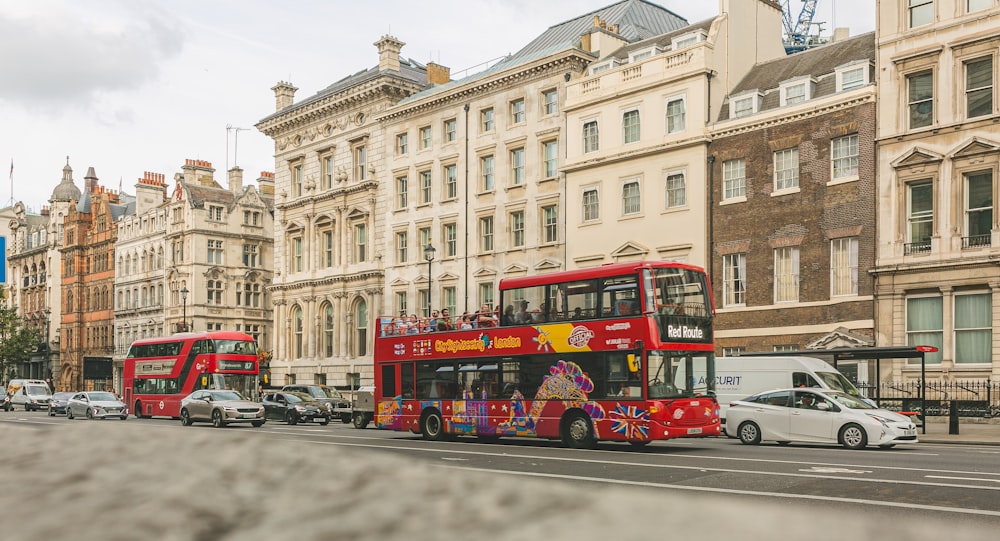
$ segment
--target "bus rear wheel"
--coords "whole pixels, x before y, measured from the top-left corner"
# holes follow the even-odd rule
[[[421,431],[424,439],[431,441],[438,441],[442,440],[444,435],[443,420],[440,413],[436,410],[432,410],[424,415],[421,421]]]
[[[356,429],[365,429],[369,422],[365,414],[359,412],[353,413],[353,424]]]
[[[134,409],[134,413],[135,417],[140,419],[145,417],[144,416],[142,411],[142,407],[141,402],[137,401],[136,401]]]
[[[592,449],[596,444],[593,432],[593,424],[588,416],[581,412],[573,412],[566,417],[563,424],[562,439],[565,445],[571,448],[578,449]]]

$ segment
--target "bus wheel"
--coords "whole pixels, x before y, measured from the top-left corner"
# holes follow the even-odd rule
[[[214,410],[212,416],[212,423],[215,428],[222,428],[226,426],[226,422],[223,420],[222,413],[218,410]]]
[[[353,416],[353,424],[356,429],[364,429],[368,426],[368,421],[363,413],[357,412]]]
[[[192,421],[190,417],[189,413],[187,409],[182,409],[180,413],[181,421],[182,426],[192,426]]]
[[[143,415],[141,403],[142,402],[136,401],[134,409],[134,413],[135,417],[140,419],[144,417]]]
[[[564,444],[571,448],[580,449],[589,449],[594,447],[596,443],[593,433],[593,425],[589,417],[581,412],[573,412],[568,415],[563,423],[562,438]]]
[[[442,440],[444,435],[443,426],[443,420],[440,413],[436,410],[433,410],[424,415],[421,421],[421,431],[424,439],[431,441],[438,441]]]

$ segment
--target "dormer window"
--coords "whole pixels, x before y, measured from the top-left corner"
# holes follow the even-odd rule
[[[616,67],[620,64],[617,58],[612,58],[612,59],[596,64],[592,65],[590,68],[590,75],[594,75],[603,72],[607,71]]]
[[[840,66],[835,69],[836,75],[836,91],[841,92],[869,85],[870,61],[862,61],[847,64]]]
[[[654,46],[649,48],[640,49],[630,53],[629,58],[629,62],[632,63],[640,61],[653,56],[660,53],[660,49]]]
[[[814,83],[810,77],[800,77],[780,83],[779,87],[780,91],[780,106],[794,105],[811,99],[813,87]]]
[[[672,39],[671,45],[673,50],[681,49],[701,42],[706,40],[707,36],[706,32],[703,30],[699,30],[694,32],[683,34]]]
[[[745,117],[758,112],[762,96],[757,90],[742,93],[730,98],[730,117],[733,118]]]

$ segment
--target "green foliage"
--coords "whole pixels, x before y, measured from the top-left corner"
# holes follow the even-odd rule
[[[28,360],[32,352],[37,350],[41,337],[34,329],[24,326],[22,320],[14,308],[0,307],[0,379],[7,380],[11,378],[17,365]]]

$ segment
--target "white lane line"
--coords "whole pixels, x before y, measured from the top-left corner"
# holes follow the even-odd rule
[[[996,483],[1000,483],[1000,479],[994,479],[972,478],[966,477],[944,476],[937,476],[929,475],[925,478],[938,479],[958,480],[971,481],[989,482]]]

